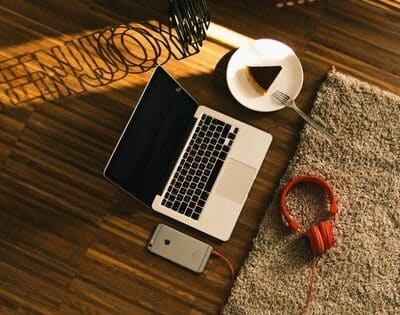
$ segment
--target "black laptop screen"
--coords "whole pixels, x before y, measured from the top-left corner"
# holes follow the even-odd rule
[[[146,204],[150,206],[156,194],[161,192],[169,176],[194,122],[193,116],[198,106],[197,102],[172,78],[161,67],[157,67],[141,98],[105,171],[105,176]]]

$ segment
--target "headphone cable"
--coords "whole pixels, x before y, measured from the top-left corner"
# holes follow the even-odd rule
[[[301,314],[301,315],[305,315],[309,306],[311,302],[314,289],[314,283],[316,267],[317,260],[317,256],[315,253],[313,256],[311,273],[310,274],[310,283],[306,301],[302,309]]]

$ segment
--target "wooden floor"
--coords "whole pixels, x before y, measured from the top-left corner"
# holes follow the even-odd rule
[[[199,53],[183,59],[182,51],[165,36],[165,28],[157,26],[155,20],[165,23],[166,1],[100,0],[13,0],[0,3],[0,314],[216,314],[229,282],[229,274],[222,262],[212,257],[202,275],[196,275],[149,253],[145,246],[157,223],[164,222],[211,244],[228,256],[239,269],[251,247],[251,242],[280,177],[294,152],[302,122],[296,114],[286,109],[273,113],[252,112],[240,106],[227,91],[224,74],[227,58],[236,45],[229,37],[207,39]],[[102,178],[102,170],[148,78],[155,63],[162,63],[199,102],[224,112],[271,133],[274,141],[250,194],[231,239],[222,243],[155,213],[130,198]],[[208,0],[212,22],[231,30],[230,34],[240,34],[253,38],[273,38],[283,41],[293,48],[301,60],[305,76],[304,85],[298,100],[299,106],[308,111],[321,81],[331,65],[400,95],[400,6],[398,1],[336,1],[244,1]],[[135,47],[135,54],[129,64],[109,66],[99,54],[113,36],[121,38],[127,29],[130,33],[130,47]],[[132,26],[116,28],[112,26],[128,23]]]

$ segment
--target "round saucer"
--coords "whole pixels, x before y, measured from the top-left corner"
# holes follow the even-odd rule
[[[268,112],[282,109],[285,106],[276,104],[272,99],[272,93],[276,90],[280,90],[295,99],[300,92],[303,82],[303,70],[300,62],[292,49],[284,43],[271,39],[259,39],[250,42],[237,50],[231,57],[228,64],[226,76],[228,88],[236,100],[244,106],[256,111]],[[245,72],[246,66],[278,66],[281,65],[282,69],[265,94],[261,95],[252,85],[247,78]]]

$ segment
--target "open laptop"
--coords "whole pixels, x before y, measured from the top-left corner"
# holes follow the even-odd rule
[[[272,140],[272,136],[247,124],[204,106],[201,106],[159,65],[153,73],[114,150],[104,170],[104,176],[134,197],[156,211],[221,240],[225,241],[229,239],[242,209],[250,189],[263,161]]]

